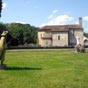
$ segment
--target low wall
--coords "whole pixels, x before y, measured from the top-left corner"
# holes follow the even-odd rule
[[[70,46],[68,47],[22,47],[14,46],[10,46],[12,47],[8,47],[8,49],[60,49],[71,48],[75,48]]]

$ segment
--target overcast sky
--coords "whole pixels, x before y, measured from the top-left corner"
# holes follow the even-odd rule
[[[3,9],[2,13],[1,22],[6,23],[16,22],[21,23],[27,23],[38,27],[46,25],[53,25],[70,24],[77,24],[78,22],[78,18],[82,16],[83,24],[84,31],[88,32],[88,0],[3,0]]]

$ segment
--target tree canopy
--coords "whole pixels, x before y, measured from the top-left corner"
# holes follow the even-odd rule
[[[84,36],[88,38],[88,33],[84,32]]]
[[[0,0],[0,17],[1,17],[2,5],[2,0]]]
[[[33,26],[32,26],[29,24],[13,23],[9,24],[5,24],[5,25],[7,28],[9,32],[9,33],[12,37],[12,39],[10,41],[10,42],[13,41],[11,42],[16,41],[17,43],[18,45],[29,44],[31,43],[36,44],[37,42],[37,28]],[[17,41],[18,41],[19,42],[17,42]]]

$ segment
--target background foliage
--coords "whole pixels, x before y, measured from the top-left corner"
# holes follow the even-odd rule
[[[0,26],[0,34],[3,32],[1,31],[8,30],[9,32],[7,36],[7,41],[9,45],[14,46],[28,44],[32,43],[35,44],[37,43],[37,29],[39,28],[29,25],[31,24],[25,24],[17,23],[5,24],[1,23]]]
[[[0,17],[1,17],[2,5],[2,0],[0,0]]]

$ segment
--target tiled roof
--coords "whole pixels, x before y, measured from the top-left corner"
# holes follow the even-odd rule
[[[48,30],[55,31],[67,31],[72,28],[73,29],[77,29],[75,28],[79,29],[83,29],[81,26],[77,25],[52,25],[48,26],[45,26],[39,29],[39,31],[44,31]]]

